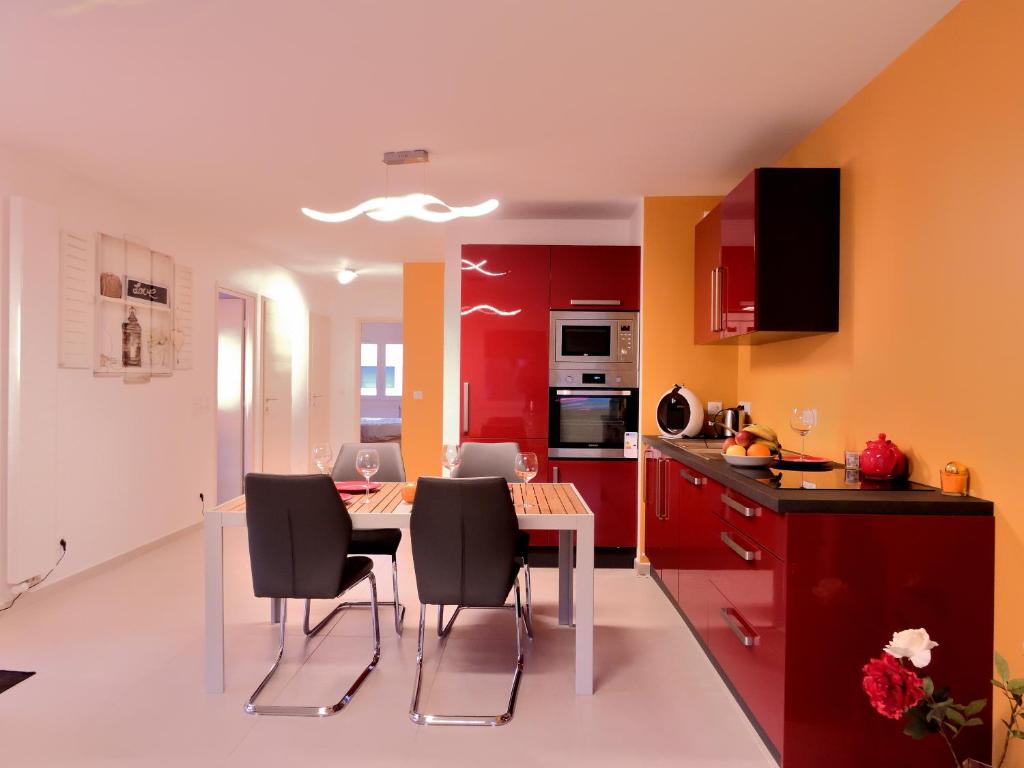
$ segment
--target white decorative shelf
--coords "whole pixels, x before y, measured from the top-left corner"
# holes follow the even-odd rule
[[[161,304],[145,301],[130,299],[116,298],[99,295],[97,298],[100,303],[108,303],[123,306],[132,306],[136,307],[149,308],[153,310],[166,313],[171,311],[170,307]]]

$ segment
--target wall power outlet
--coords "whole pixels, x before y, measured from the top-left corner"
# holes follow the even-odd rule
[[[752,406],[750,401],[742,400],[738,402],[738,406],[744,410],[748,417],[752,417]]]

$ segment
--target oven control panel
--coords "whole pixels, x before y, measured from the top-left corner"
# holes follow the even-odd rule
[[[633,359],[633,352],[634,336],[631,323],[621,323],[619,326],[618,336],[619,342],[619,354],[620,360],[628,361]]]
[[[617,387],[633,388],[637,387],[637,377],[635,367],[608,365],[605,370],[579,370],[551,369],[549,377],[549,387]]]

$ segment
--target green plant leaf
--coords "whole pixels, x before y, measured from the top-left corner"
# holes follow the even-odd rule
[[[994,662],[996,670],[999,675],[1003,680],[1007,680],[1010,675],[1009,666],[1005,659],[997,651],[994,655]]]
[[[995,679],[992,679],[991,682],[993,686],[1001,690],[1006,690],[1006,689],[1002,682],[999,681]]]
[[[929,697],[934,694],[934,684],[930,676],[927,676],[922,679],[922,684],[925,695]]]
[[[971,718],[966,721],[965,726],[978,726],[983,724],[983,721],[979,718]]]
[[[984,709],[987,704],[987,699],[979,699],[970,702],[963,710],[964,714],[969,717],[970,717],[979,713]]]
[[[903,733],[908,736],[915,739],[922,739],[931,732],[926,723],[920,718],[914,717],[907,720]]]
[[[946,718],[961,727],[966,724],[966,720],[962,714],[954,708],[951,707],[946,710]]]
[[[1007,681],[1006,686],[1013,693],[1024,693],[1024,678],[1015,678]]]

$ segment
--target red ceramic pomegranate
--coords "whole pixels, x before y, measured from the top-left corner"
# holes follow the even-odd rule
[[[904,477],[907,471],[907,461],[905,456],[893,442],[887,439],[885,433],[880,433],[877,440],[868,441],[865,448],[860,455],[860,469],[863,476],[868,479],[875,480],[891,480]]]

